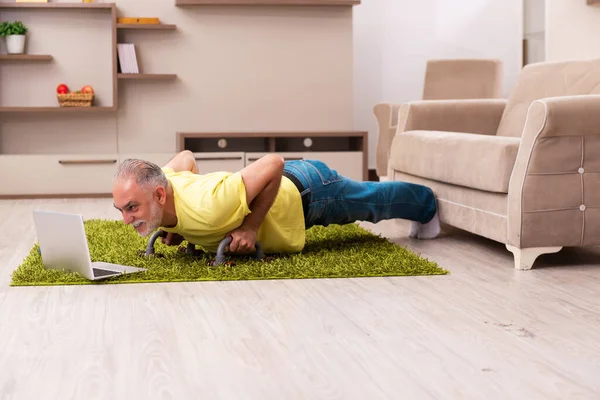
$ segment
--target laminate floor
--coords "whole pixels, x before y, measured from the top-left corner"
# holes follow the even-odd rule
[[[10,276],[36,240],[31,211],[41,209],[81,213],[86,218],[119,218],[111,199],[0,200],[0,228],[4,234],[0,247],[0,399],[460,399],[599,399],[600,391],[600,252],[596,249],[566,249],[559,253],[541,256],[532,271],[515,271],[510,253],[501,245],[461,231],[447,229],[437,240],[423,241],[406,238],[407,223],[390,221],[363,225],[417,252],[451,271],[448,276],[149,284],[49,287],[9,287]]]

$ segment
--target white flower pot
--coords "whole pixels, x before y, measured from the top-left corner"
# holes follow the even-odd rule
[[[6,42],[7,52],[10,54],[23,54],[25,45],[25,35],[7,35],[6,38]]]

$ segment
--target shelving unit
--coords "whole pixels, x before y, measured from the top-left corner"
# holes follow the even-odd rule
[[[266,154],[276,153],[288,160],[296,160],[317,158],[351,178],[357,180],[368,180],[368,131],[325,131],[289,132],[177,132],[177,151],[189,150],[193,152],[200,163],[212,162],[215,169],[234,171],[250,164]]]
[[[90,107],[82,107],[38,106],[27,106],[19,107],[17,106],[5,107],[0,106],[0,113],[47,112],[53,113],[104,112],[117,111],[117,94],[116,90],[117,84],[116,47],[116,3],[77,3],[73,2],[51,3],[38,3],[14,2],[8,3],[4,2],[0,4],[0,9],[19,9],[46,10],[50,11],[55,10],[87,10],[101,12],[110,12],[112,23],[112,34],[113,50],[112,61],[113,69],[112,73],[113,77],[113,107],[107,107],[94,106]],[[17,55],[9,54],[0,55],[0,61],[25,61],[48,62],[54,59],[53,55],[33,54],[21,54]]]
[[[54,58],[50,55],[44,55],[24,54],[0,54],[0,61],[50,61]]]
[[[72,107],[47,106],[19,106],[33,103],[34,94],[30,93],[21,101],[8,98],[14,106],[0,106],[0,119],[6,120],[5,140],[1,144],[6,146],[4,155],[0,150],[0,168],[8,172],[0,176],[3,182],[0,198],[99,196],[110,196],[112,175],[120,159],[132,157],[144,158],[162,165],[176,155],[170,150],[153,153],[143,144],[137,145],[138,136],[146,141],[146,136],[132,133],[131,121],[138,117],[136,110],[126,120],[124,134],[120,131],[118,108],[119,88],[129,89],[129,85],[169,85],[179,76],[173,73],[149,73],[127,74],[118,72],[117,43],[133,42],[143,34],[143,44],[152,34],[164,39],[179,28],[174,24],[129,24],[117,23],[117,3],[12,3],[0,3],[0,9],[37,9],[36,18],[53,27],[52,10],[73,10],[76,17],[87,10],[95,14],[86,17],[91,20],[102,19],[103,24],[94,26],[103,37],[103,51],[93,54],[105,62],[98,64],[97,72],[103,76],[102,84],[105,90],[112,83],[112,106]],[[207,173],[223,169],[238,169],[255,161],[266,153],[276,152],[288,159],[316,158],[324,161],[358,180],[367,179],[367,132],[184,132],[177,134],[177,150],[192,149],[196,154],[199,170]],[[174,0],[176,6],[262,6],[319,6],[350,7],[360,4],[360,0]],[[63,61],[61,50],[47,49],[35,50],[47,54],[0,55],[0,62],[38,62]],[[35,119],[54,125],[45,130],[39,122],[34,128],[25,127],[23,139],[19,136],[21,129],[17,124]],[[221,148],[218,141],[225,138],[228,144],[226,149]],[[69,142],[62,150],[57,144],[63,140]],[[22,85],[20,80],[10,81],[13,86]],[[88,120],[92,122],[89,132],[85,124]],[[79,42],[79,48],[92,49]],[[110,106],[110,97],[102,101]],[[7,71],[16,67],[4,65]],[[11,79],[12,75],[6,74],[3,79]],[[46,67],[34,65],[41,71]],[[133,146],[131,135],[137,140]],[[117,128],[112,127],[115,117]],[[155,93],[153,86],[148,93]],[[312,145],[306,145],[310,138]]]
[[[120,81],[124,80],[143,81],[159,81],[172,80],[177,78],[177,74],[155,73],[118,73],[117,78]],[[155,24],[146,24],[142,23],[136,24],[130,24],[116,23],[116,29],[120,31],[130,30],[139,31],[172,31],[177,29],[176,24],[165,24],[161,23]]]
[[[600,0],[587,0],[587,5],[600,5]]]

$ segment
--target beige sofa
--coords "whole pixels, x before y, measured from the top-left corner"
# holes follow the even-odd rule
[[[397,127],[389,148],[378,150],[387,157],[388,179],[414,182],[431,187],[437,196],[441,222],[505,244],[513,254],[516,269],[530,269],[539,254],[558,252],[564,246],[600,245],[600,59],[533,64],[524,66],[509,99],[416,101],[399,106],[388,104],[399,108]],[[380,134],[389,129],[390,120],[379,118]]]
[[[426,62],[421,100],[475,99],[496,98],[502,98],[503,74],[503,62],[497,59],[475,58],[464,58],[460,59],[431,59]],[[387,173],[388,161],[387,152],[397,128],[397,117],[400,104],[381,103],[376,106],[374,111],[379,121],[390,121],[380,125],[378,130],[386,132],[378,134],[376,165],[376,171],[381,180],[385,179]]]

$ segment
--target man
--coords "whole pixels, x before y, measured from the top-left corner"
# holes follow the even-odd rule
[[[120,164],[114,178],[113,187],[114,206],[122,213],[124,223],[132,225],[140,235],[146,236],[159,228],[169,233],[162,243],[178,246],[184,239],[208,251],[215,252],[221,240],[228,235],[233,239],[228,248],[231,253],[246,254],[254,252],[256,241],[260,243],[265,253],[300,252],[305,243],[305,230],[315,225],[344,224],[356,221],[369,221],[375,223],[381,220],[399,218],[412,220],[409,236],[424,239],[435,238],[440,230],[435,197],[429,187],[403,182],[359,182],[343,177],[320,161],[306,160],[285,162],[281,156],[274,154],[267,155],[237,172],[218,172],[200,175],[193,154],[189,151],[183,151],[170,160],[163,168],[145,160],[128,159]]]

